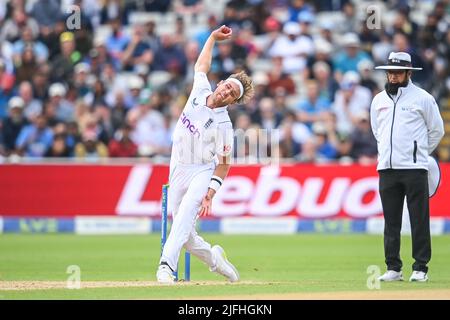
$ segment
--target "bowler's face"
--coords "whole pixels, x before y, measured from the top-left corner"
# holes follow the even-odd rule
[[[217,106],[224,106],[235,103],[238,100],[240,92],[239,86],[235,83],[230,81],[221,81],[214,92],[214,98]]]

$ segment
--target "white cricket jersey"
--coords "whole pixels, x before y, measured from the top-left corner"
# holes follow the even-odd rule
[[[227,106],[213,109],[206,106],[206,100],[208,96],[212,94],[211,86],[205,73],[201,72],[196,72],[194,76],[193,88],[191,93],[173,132],[173,142],[171,158],[171,169],[178,163],[183,164],[212,164],[217,163],[218,156],[228,156],[232,153],[233,143],[233,131],[232,124],[227,111]]]

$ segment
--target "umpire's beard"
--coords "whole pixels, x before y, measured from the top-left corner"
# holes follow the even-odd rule
[[[388,81],[386,82],[385,87],[386,92],[392,95],[396,95],[400,87],[407,87],[409,80],[407,76],[405,79],[405,81],[397,83],[391,83]]]

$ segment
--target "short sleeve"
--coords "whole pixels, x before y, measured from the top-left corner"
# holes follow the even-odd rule
[[[199,91],[206,90],[211,91],[211,86],[207,77],[206,73],[202,72],[195,72],[194,76],[193,91]]]

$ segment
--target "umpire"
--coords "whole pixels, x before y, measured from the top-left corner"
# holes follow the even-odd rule
[[[429,217],[428,171],[428,156],[436,148],[444,134],[443,122],[436,101],[430,94],[413,84],[410,79],[413,70],[422,70],[412,66],[410,54],[402,52],[391,52],[386,65],[376,67],[376,69],[386,70],[387,82],[384,90],[375,96],[371,105],[371,124],[374,135],[377,141],[378,155],[379,188],[385,220],[384,237],[384,243],[385,261],[387,265],[387,272],[380,277],[379,281],[403,281],[402,270],[402,262],[400,256],[400,245],[403,204],[405,195],[411,223],[412,249],[415,262],[412,267],[413,272],[409,280],[423,282],[428,280],[428,269],[427,265],[431,258],[431,243]]]

